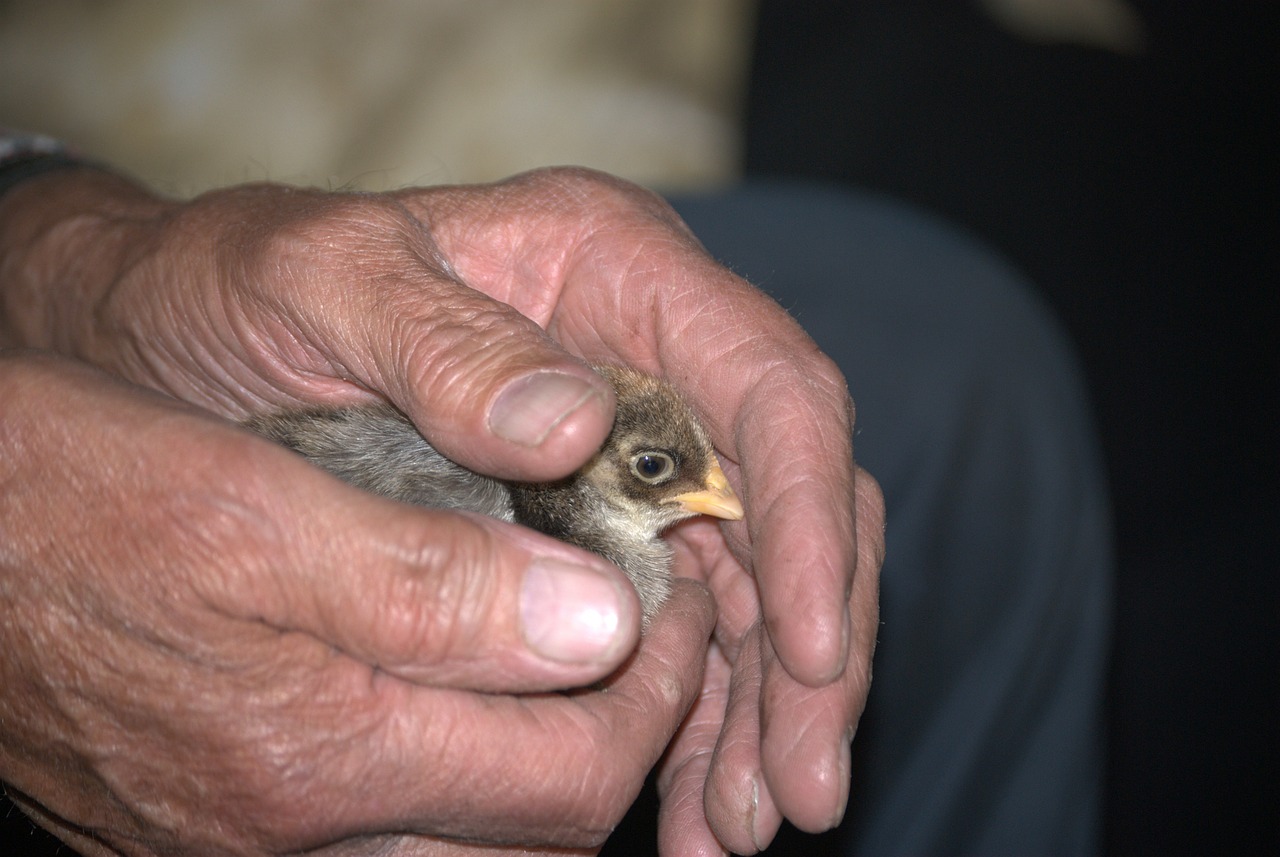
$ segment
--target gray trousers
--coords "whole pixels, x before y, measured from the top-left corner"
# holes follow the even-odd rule
[[[723,194],[672,201],[713,254],[788,308],[847,374],[858,411],[854,453],[884,488],[888,515],[887,552],[882,584],[882,622],[869,704],[853,746],[853,782],[846,820],[837,831],[815,838],[785,830],[768,854],[839,855],[1036,855],[1097,853],[1102,785],[1102,703],[1109,632],[1112,564],[1108,500],[1085,388],[1065,337],[1018,274],[972,239],[916,211],[878,198],[811,186],[757,183]]]

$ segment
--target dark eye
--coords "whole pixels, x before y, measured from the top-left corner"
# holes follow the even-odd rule
[[[673,459],[668,453],[653,451],[636,454],[631,460],[631,470],[638,478],[647,483],[658,483],[670,477],[675,472],[675,464]]]

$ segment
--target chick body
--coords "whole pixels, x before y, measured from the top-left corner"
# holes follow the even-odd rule
[[[706,430],[672,387],[653,377],[622,367],[596,366],[618,393],[614,426],[601,449],[588,463],[566,479],[546,483],[508,482],[471,471],[437,452],[404,414],[387,404],[329,409],[309,409],[258,416],[245,422],[247,427],[298,452],[317,465],[353,485],[396,500],[424,506],[473,511],[532,528],[605,557],[628,573],[640,597],[646,621],[653,617],[670,592],[672,549],[658,536],[675,523],[701,513],[734,520],[742,517],[742,507],[725,479]]]

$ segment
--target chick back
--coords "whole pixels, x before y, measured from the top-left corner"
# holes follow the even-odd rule
[[[466,510],[509,521],[513,520],[510,492],[504,483],[474,472],[444,457],[424,439],[410,420],[391,405],[380,404],[332,409],[308,409],[256,416],[244,422],[247,428],[298,452],[313,463],[350,484],[392,499],[429,507]]]

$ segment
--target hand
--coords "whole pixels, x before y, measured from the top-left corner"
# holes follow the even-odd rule
[[[806,830],[830,826],[844,811],[849,738],[866,694],[876,622],[876,580],[882,548],[882,502],[873,481],[853,466],[850,450],[852,408],[839,373],[777,305],[711,261],[664,203],[633,186],[579,171],[544,171],[492,186],[413,190],[389,196],[335,195],[265,186],[220,191],[184,205],[166,203],[109,176],[48,176],[10,193],[0,212],[22,210],[24,219],[1,230],[23,248],[19,258],[72,260],[51,275],[32,262],[15,293],[40,310],[13,314],[15,337],[27,344],[56,348],[227,415],[304,401],[346,402],[384,393],[407,412],[444,452],[475,469],[514,478],[552,478],[573,470],[599,445],[611,420],[612,394],[577,358],[621,361],[665,376],[686,394],[707,422],[748,511],[746,524],[716,530],[703,523],[681,529],[683,566],[709,580],[721,609],[712,676],[693,718],[667,761],[664,838],[748,850],[770,840],[782,812]],[[69,222],[67,208],[85,213]]]
[[[617,592],[624,611],[636,609],[622,573],[594,557],[491,519],[425,511],[382,500],[339,483],[287,452],[224,422],[71,362],[39,356],[0,356],[0,545],[0,761],[9,792],[41,823],[86,854],[225,853],[499,854],[504,846],[596,848],[620,819],[696,694],[715,611],[704,588],[688,581],[604,693],[540,694],[532,692],[591,681],[613,671],[636,641],[622,634],[592,661],[549,659],[528,642],[520,618],[540,591],[526,570],[539,565]]]

